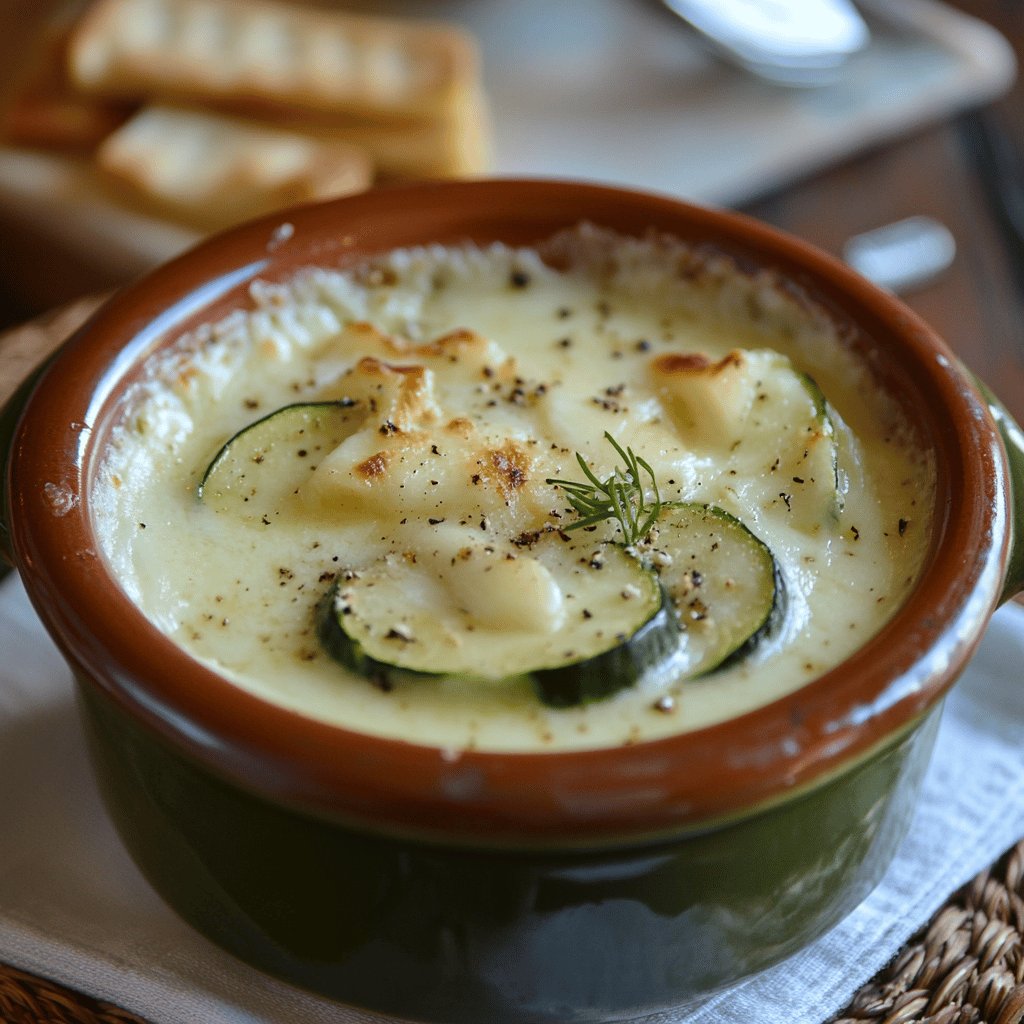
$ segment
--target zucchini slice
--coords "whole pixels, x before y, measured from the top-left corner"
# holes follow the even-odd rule
[[[820,387],[812,377],[795,369],[786,357],[774,353],[770,364],[775,372],[765,374],[757,395],[765,400],[756,402],[748,426],[753,434],[767,434],[776,439],[776,456],[765,477],[767,485],[766,507],[774,506],[794,528],[812,533],[839,515],[842,505],[839,483],[839,463],[837,437],[830,406]],[[742,472],[752,473],[757,467],[741,465],[748,455],[738,460]]]
[[[198,499],[216,511],[236,515],[249,520],[272,521],[321,460],[357,429],[365,414],[358,403],[345,399],[340,401],[290,404],[275,411],[245,427],[226,442],[207,467],[197,490]]]
[[[841,508],[839,453],[832,409],[817,383],[785,355],[770,349],[736,349],[715,363],[699,354],[667,353],[652,360],[651,373],[667,415],[686,444],[712,457],[715,464],[737,474],[745,483],[748,495],[797,530],[813,533],[835,518]]]
[[[818,474],[827,481],[828,491],[827,509],[832,518],[838,518],[843,509],[844,500],[840,486],[839,443],[833,409],[816,380],[808,374],[801,372],[798,377],[804,389],[813,403],[815,414],[814,421],[817,427],[816,437],[823,439],[811,450],[806,450],[801,460],[811,474]]]
[[[563,708],[589,703],[609,697],[622,690],[635,685],[645,674],[673,657],[679,646],[679,627],[670,599],[659,585],[658,590],[659,603],[651,616],[630,635],[619,634],[615,645],[593,656],[533,671],[531,676],[534,687],[541,701],[549,706]]]
[[[316,622],[323,647],[347,669],[387,686],[410,674],[492,681],[527,676],[544,704],[565,707],[602,699],[636,683],[646,672],[674,655],[679,644],[677,619],[655,573],[616,545],[596,545],[578,536],[548,534],[518,554],[480,545],[466,560],[479,559],[481,588],[478,601],[469,602],[446,574],[395,554],[361,570],[344,572],[319,605]],[[544,623],[515,622],[515,607],[524,599],[511,575],[516,560],[533,559],[536,565],[520,579],[542,578],[547,591],[537,597],[545,606]],[[509,616],[503,620],[500,614],[503,594],[509,602]]]
[[[769,548],[735,517],[716,506],[688,503],[667,504],[658,518],[656,548],[670,557],[670,562],[658,569],[661,582],[674,606],[682,634],[680,665],[682,677],[704,675],[746,654],[770,634],[783,613],[783,584],[779,567]]]

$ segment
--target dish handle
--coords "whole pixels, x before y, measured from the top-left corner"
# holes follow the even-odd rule
[[[1024,432],[1000,401],[986,384],[975,377],[975,381],[984,398],[997,427],[1007,455],[1011,489],[1011,541],[1000,605],[1024,591]]]
[[[7,481],[8,464],[15,431],[23,410],[39,377],[51,358],[104,300],[105,296],[90,296],[32,322],[0,335],[0,577],[6,574],[8,565],[13,565],[13,555],[10,538]]]

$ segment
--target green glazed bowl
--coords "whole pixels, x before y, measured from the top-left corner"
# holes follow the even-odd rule
[[[102,308],[2,415],[0,546],[20,571],[35,607],[75,673],[86,732],[104,798],[127,848],[164,899],[201,932],[256,967],[346,1003],[415,1020],[498,1024],[621,1020],[687,1003],[775,963],[820,934],[858,903],[878,881],[907,826],[945,695],[973,652],[994,607],[1024,584],[1022,545],[1015,538],[1024,468],[1020,432],[994,399],[984,394],[934,333],[901,304],[826,255],[749,219],[650,195],[566,182],[481,180],[380,190],[262,220],[217,237],[123,291]],[[730,253],[745,268],[771,267],[830,312],[933,449],[937,473],[934,534],[918,587],[885,628],[840,666],[781,700],[738,718],[681,736],[614,749],[542,754],[464,753],[454,759],[439,749],[349,732],[264,703],[198,664],[147,621],[125,595],[98,552],[89,515],[93,476],[130,385],[147,357],[185,331],[245,304],[252,279],[283,279],[311,262],[336,264],[405,245],[472,240],[528,244],[585,220],[633,235],[651,228]]]

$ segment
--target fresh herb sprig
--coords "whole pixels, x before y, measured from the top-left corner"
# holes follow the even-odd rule
[[[545,483],[559,486],[565,491],[567,499],[580,518],[565,526],[565,530],[574,530],[596,525],[608,519],[616,519],[627,545],[636,545],[646,537],[658,519],[662,506],[655,475],[649,463],[635,454],[629,446],[624,450],[608,431],[605,437],[625,463],[625,468],[616,467],[608,478],[602,481],[591,469],[581,454],[577,451],[576,458],[588,482],[548,478]],[[649,477],[654,500],[647,501],[641,470]]]

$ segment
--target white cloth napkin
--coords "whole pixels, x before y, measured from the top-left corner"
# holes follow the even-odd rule
[[[0,584],[0,960],[130,1009],[156,1024],[202,1021],[206,1024],[379,1024],[381,1020],[303,992],[248,969],[193,932],[162,904],[128,859],[105,816],[89,772],[74,708],[69,674],[32,611],[17,579]],[[845,1004],[854,991],[880,968],[956,889],[1024,834],[1024,689],[1019,670],[1024,661],[1024,607],[1010,606],[997,613],[979,652],[949,701],[912,831],[879,888],[844,921],[803,953],[692,1010],[650,1017],[648,1024],[818,1024]]]

